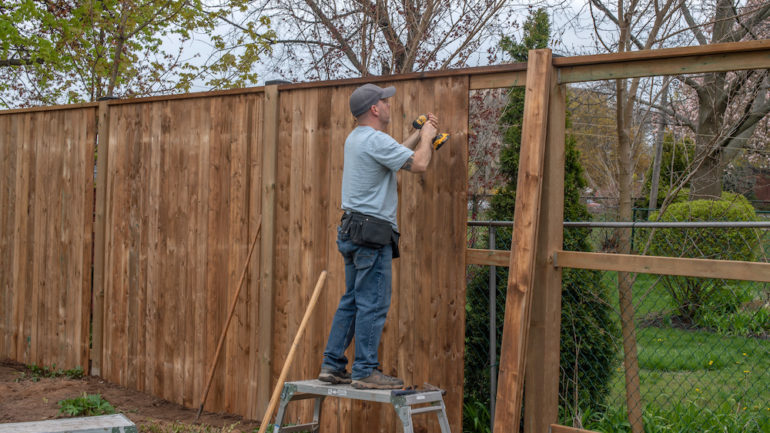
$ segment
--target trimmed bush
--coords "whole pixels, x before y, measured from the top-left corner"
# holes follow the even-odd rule
[[[747,261],[753,261],[756,256],[759,239],[753,228],[662,228],[654,231],[649,251],[651,255],[674,257],[684,257]],[[674,300],[675,315],[687,323],[695,323],[699,317],[706,313],[733,313],[745,299],[745,295],[739,285],[723,280],[673,276],[663,276],[661,282]],[[724,191],[721,200],[698,200],[671,204],[658,221],[685,222],[708,221],[752,221],[757,218],[754,209],[745,197]],[[655,212],[650,215],[651,222],[658,220],[659,212]],[[643,236],[650,231],[642,231]]]

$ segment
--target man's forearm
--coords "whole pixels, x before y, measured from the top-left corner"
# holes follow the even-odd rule
[[[413,155],[415,172],[422,172],[426,170],[430,162],[432,155],[433,151],[432,147],[431,140],[427,138],[423,138],[418,140],[418,144]]]
[[[404,146],[410,149],[414,150],[415,148],[419,142],[420,134],[419,135],[420,130],[416,130],[401,144]]]

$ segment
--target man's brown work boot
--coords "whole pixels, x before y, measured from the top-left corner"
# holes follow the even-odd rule
[[[344,370],[340,371],[336,371],[328,367],[322,367],[319,375],[318,380],[329,383],[334,384],[347,384],[351,383],[351,377],[350,373]]]
[[[403,387],[404,383],[401,379],[383,374],[380,370],[373,370],[371,375],[365,378],[352,380],[352,387],[359,389],[399,389]]]

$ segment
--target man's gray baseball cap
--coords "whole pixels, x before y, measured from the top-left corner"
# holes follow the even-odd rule
[[[371,83],[367,83],[357,88],[352,94],[350,98],[350,109],[354,117],[357,117],[363,114],[367,111],[380,100],[393,96],[397,92],[393,86],[382,88]]]

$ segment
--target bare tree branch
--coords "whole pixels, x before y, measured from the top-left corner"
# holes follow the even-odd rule
[[[695,22],[687,5],[687,0],[681,0],[680,6],[683,12],[683,15],[687,24],[694,35],[699,44],[707,46],[708,42],[705,36],[701,30],[699,25]]]
[[[42,64],[45,62],[42,58],[33,59],[29,58],[16,58],[14,59],[0,59],[0,67],[11,67],[26,66],[36,64]]]

